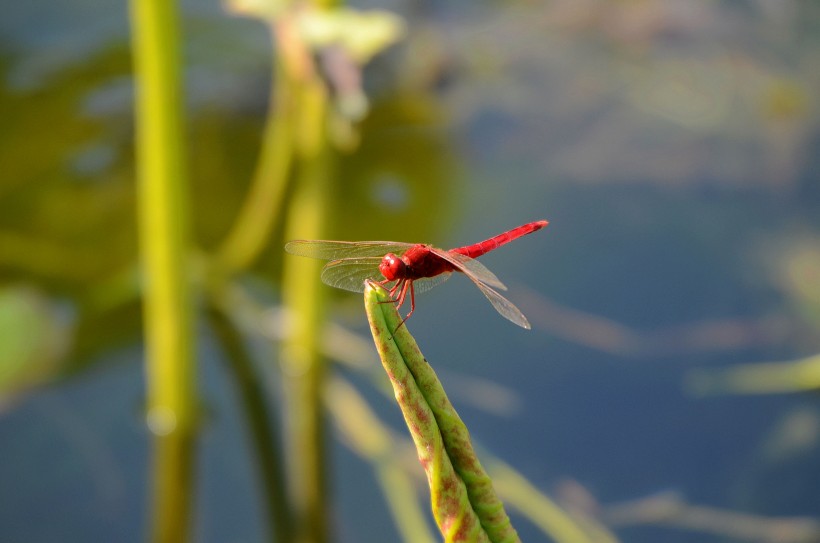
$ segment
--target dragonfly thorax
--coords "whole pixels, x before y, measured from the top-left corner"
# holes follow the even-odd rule
[[[386,279],[390,281],[406,278],[406,265],[404,261],[393,253],[388,253],[383,258],[379,266],[379,270]]]

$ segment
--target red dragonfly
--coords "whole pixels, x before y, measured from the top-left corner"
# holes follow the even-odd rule
[[[412,308],[400,325],[410,317],[415,309],[415,291],[425,291],[443,282],[454,272],[461,272],[472,280],[499,313],[512,322],[526,329],[530,329],[530,324],[518,308],[494,289],[506,290],[506,286],[489,270],[474,259],[518,238],[541,229],[547,225],[549,221],[541,220],[522,225],[481,242],[449,250],[438,249],[430,245],[384,241],[362,241],[358,242],[313,240],[296,240],[286,244],[285,251],[291,254],[331,261],[324,266],[321,275],[322,282],[330,286],[355,292],[364,292],[365,281],[373,281],[383,286],[390,284],[389,293],[398,307],[402,306],[409,291]]]

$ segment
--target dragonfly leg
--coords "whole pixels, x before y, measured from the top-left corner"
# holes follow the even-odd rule
[[[396,329],[397,330],[408,320],[413,313],[415,309],[415,294],[413,282],[408,280],[410,294],[411,304],[411,308],[408,314],[404,318]],[[401,297],[402,301],[406,297],[407,285],[402,290]]]
[[[401,287],[402,281],[398,281],[392,286],[388,288],[388,284],[391,280],[386,279],[375,283],[379,285],[383,288],[388,291],[390,298],[389,300],[385,300],[378,303],[395,303],[399,300],[396,297],[397,290]]]
[[[376,283],[386,289],[387,287],[386,288],[387,284],[391,281],[388,279],[384,279]],[[391,289],[392,291],[392,288]]]
[[[379,303],[395,303],[398,310],[403,305],[406,299],[409,290],[411,307],[409,312],[395,329],[398,330],[414,312],[415,308],[415,291],[413,281],[408,279],[400,279],[392,286],[388,292],[391,297],[391,300],[385,300]],[[387,281],[382,281],[377,283],[384,286]]]
[[[412,282],[410,282],[410,287],[411,305],[411,309],[407,316],[406,315],[405,320],[407,320],[414,311],[415,309],[415,293],[414,286]]]
[[[395,285],[391,288],[389,292],[392,298],[393,296],[394,300],[394,302],[398,301],[399,298],[396,296],[397,294],[403,286],[404,282],[404,280],[399,280],[401,281],[397,281]]]
[[[406,279],[401,282],[401,289],[398,297],[396,302],[397,306],[397,309],[401,307],[404,303],[406,298],[408,288],[412,286],[412,281]]]

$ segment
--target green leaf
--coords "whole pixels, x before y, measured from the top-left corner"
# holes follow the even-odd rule
[[[364,292],[365,306],[372,334],[383,365],[391,382],[396,398],[416,447],[418,456],[427,476],[430,489],[433,514],[446,542],[518,542],[519,538],[475,453],[466,427],[450,403],[438,378],[420,351],[405,325],[400,326],[401,319],[388,294],[377,285],[368,284]]]
[[[43,384],[54,379],[61,369],[69,346],[70,332],[67,319],[61,317],[58,307],[53,304],[39,291],[25,286],[11,286],[0,290],[0,402],[4,402],[35,386]]]

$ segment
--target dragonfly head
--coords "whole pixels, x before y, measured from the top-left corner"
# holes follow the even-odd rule
[[[406,264],[399,257],[392,253],[388,253],[383,258],[379,266],[379,270],[386,279],[390,281],[404,278],[406,273]]]

